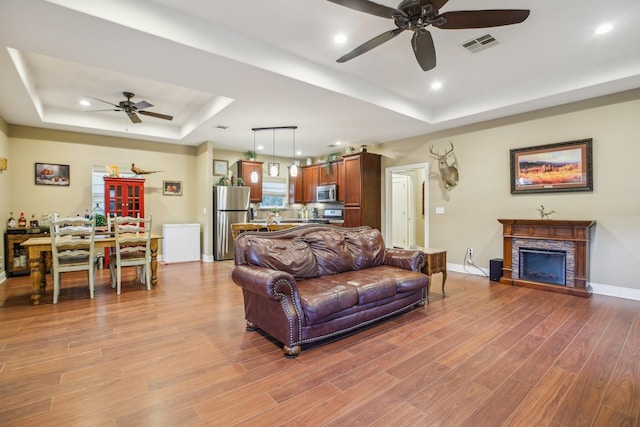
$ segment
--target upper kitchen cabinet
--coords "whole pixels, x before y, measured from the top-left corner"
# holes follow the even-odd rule
[[[318,166],[318,185],[338,184],[338,164],[343,162],[340,160],[338,161],[334,161],[330,163],[330,167],[324,164]]]
[[[303,199],[303,203],[311,203],[316,201],[317,194],[316,193],[318,183],[319,169],[319,165],[311,165],[303,168],[302,169]]]
[[[289,203],[294,204],[303,203],[303,168],[298,168],[298,172],[296,177],[291,177],[289,172]]]
[[[344,167],[344,201],[345,211],[350,207],[354,215],[345,215],[345,226],[349,227],[366,225],[379,230],[381,226],[381,155],[365,152],[343,155]]]
[[[242,177],[244,185],[250,188],[250,203],[258,203],[262,202],[262,176],[263,162],[240,160],[237,162],[238,168],[237,176]],[[258,176],[257,182],[251,182],[251,174],[255,171]]]
[[[345,195],[344,186],[344,161],[338,161],[340,162],[336,162],[337,170],[337,183],[338,197],[338,201],[344,203],[344,193]]]

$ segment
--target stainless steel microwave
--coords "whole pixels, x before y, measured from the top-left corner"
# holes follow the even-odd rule
[[[317,193],[316,202],[337,202],[337,185],[333,184],[331,185],[322,185],[317,187]]]

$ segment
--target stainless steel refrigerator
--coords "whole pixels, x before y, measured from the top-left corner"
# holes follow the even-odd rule
[[[250,187],[222,186],[215,186],[214,191],[213,204],[214,214],[213,218],[214,222],[213,230],[214,234],[214,260],[226,260],[233,259],[233,239],[231,231],[231,224],[236,223],[244,223],[249,221]]]

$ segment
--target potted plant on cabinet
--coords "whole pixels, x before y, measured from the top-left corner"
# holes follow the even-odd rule
[[[328,154],[326,158],[325,164],[328,175],[329,174],[331,173],[331,168],[332,162],[338,160],[340,157],[339,153],[334,152],[329,154]]]

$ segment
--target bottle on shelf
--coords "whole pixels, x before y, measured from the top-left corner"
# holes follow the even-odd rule
[[[86,219],[90,219],[89,209],[86,209],[85,211],[84,218]]]
[[[18,226],[22,228],[25,228],[27,224],[27,221],[24,215],[24,212],[21,212],[20,216],[18,220]]]
[[[32,228],[37,228],[39,225],[38,221],[35,216],[35,214],[32,214],[32,216],[29,225]]]
[[[8,226],[8,228],[15,228],[16,226],[16,220],[13,215],[13,212],[10,212],[10,213],[7,224]]]
[[[43,213],[41,219],[40,226],[45,227],[49,227],[49,216],[47,212]]]

